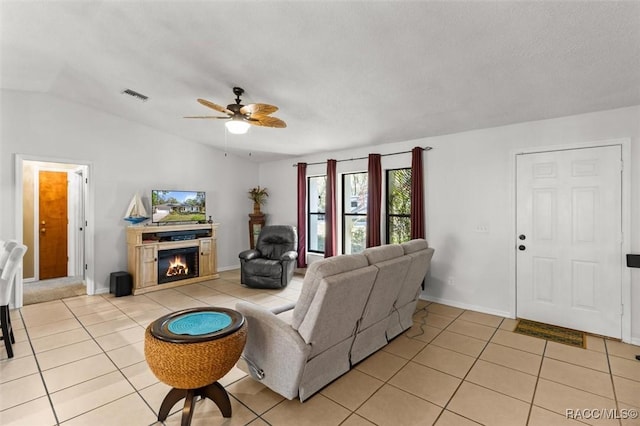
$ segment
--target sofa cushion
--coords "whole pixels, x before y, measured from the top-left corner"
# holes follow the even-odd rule
[[[421,285],[424,280],[430,265],[432,257],[434,253],[434,249],[430,248],[425,248],[425,249],[410,253],[408,256],[411,260],[409,267],[396,301],[395,307],[398,308],[416,299],[421,291]]]
[[[375,282],[368,299],[365,311],[359,325],[359,329],[362,330],[387,317],[392,311],[408,272],[411,262],[410,256],[402,256],[376,263],[372,266],[376,267],[378,271]],[[396,247],[403,250],[398,246]]]
[[[364,308],[367,302],[367,296],[370,292],[377,274],[377,269],[373,266],[365,266],[365,267],[326,277],[321,280],[308,311],[298,329],[299,334],[311,347],[310,358],[347,339],[354,340],[358,320],[362,317]],[[348,361],[348,353],[344,353],[345,357]]]
[[[408,241],[401,244],[405,254],[409,254],[420,251],[420,250],[424,250],[428,248],[428,242],[424,239],[413,239],[415,240]]]
[[[367,258],[370,265],[382,262],[403,256],[405,253],[403,249],[400,245],[394,244],[372,247],[371,247],[364,250],[363,253]]]
[[[342,255],[324,259],[310,264],[305,275],[302,290],[294,310],[293,316],[292,327],[297,330],[307,314],[308,311],[320,283],[324,278],[349,271],[368,266],[367,258],[361,254],[355,254],[351,255]]]

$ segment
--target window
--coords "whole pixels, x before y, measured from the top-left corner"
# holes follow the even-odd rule
[[[324,253],[325,243],[325,210],[326,188],[326,176],[308,177],[308,209],[307,207],[308,216],[307,220],[308,226],[307,234],[308,238],[308,252]]]
[[[343,253],[346,254],[358,253],[364,251],[366,240],[367,212],[368,180],[368,172],[344,174],[342,182],[343,210],[343,224],[342,228],[343,234]]]
[[[386,199],[386,243],[402,243],[411,239],[411,168],[404,168],[402,169],[394,169],[386,171],[386,180],[387,184]]]

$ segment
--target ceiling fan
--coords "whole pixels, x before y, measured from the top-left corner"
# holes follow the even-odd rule
[[[188,116],[183,118],[210,119],[223,119],[228,120],[225,124],[230,133],[238,134],[242,134],[246,133],[250,125],[279,128],[286,128],[286,123],[282,120],[269,115],[278,110],[278,107],[272,105],[261,103],[242,105],[240,97],[245,91],[239,87],[234,87],[233,92],[236,96],[235,102],[224,107],[203,99],[196,99],[200,104],[227,115],[225,116]]]

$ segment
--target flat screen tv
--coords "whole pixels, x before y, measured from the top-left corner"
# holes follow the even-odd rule
[[[172,190],[152,190],[152,222],[157,223],[188,222],[201,221],[205,221],[206,209],[206,197],[205,192]]]

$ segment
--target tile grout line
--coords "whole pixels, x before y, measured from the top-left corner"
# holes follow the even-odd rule
[[[389,383],[398,373],[401,370],[407,366],[409,362],[414,362],[425,367],[432,368],[436,371],[439,371],[444,374],[451,375],[451,374],[423,364],[414,361],[419,353],[430,345],[434,344],[434,347],[442,348],[457,353],[467,356],[470,356],[465,353],[444,347],[432,342],[445,331],[468,338],[477,339],[473,336],[460,333],[448,329],[453,323],[461,319],[468,322],[488,327],[492,327],[480,322],[471,321],[461,318],[465,312],[476,312],[472,311],[464,310],[455,317],[449,317],[445,315],[450,321],[445,328],[439,329],[437,330],[437,334],[428,342],[415,338],[425,334],[424,326],[429,326],[426,322],[427,316],[418,319],[415,323],[421,322],[420,327],[422,332],[413,336],[409,336],[405,334],[409,329],[402,333],[406,338],[411,339],[425,343],[424,347],[411,357],[408,359],[401,357],[405,362],[403,364],[390,378],[385,381],[383,381],[381,386],[388,384],[394,388],[401,389]],[[461,381],[460,383],[438,415],[435,420],[436,422],[440,419],[447,407],[455,396],[464,382],[473,383],[467,380],[467,378],[471,371],[473,369],[484,352],[488,347],[490,343],[503,347],[528,353],[534,353],[513,346],[509,346],[490,341],[502,329],[500,328],[505,322],[506,318],[503,318],[493,332],[491,336],[484,344],[483,348],[477,356],[462,379],[452,375]],[[534,403],[535,398],[538,393],[538,387],[541,377],[540,375],[542,370],[543,363],[545,359],[554,360],[560,362],[565,362],[569,365],[573,365],[577,367],[585,368],[606,374],[606,372],[578,364],[551,357],[548,353],[550,350],[549,342],[545,339],[541,339],[545,342],[540,364],[538,368],[534,390],[531,402],[529,404],[529,409],[527,417],[527,423],[531,420],[532,411],[535,404]],[[29,335],[26,323],[24,328],[27,335],[27,339],[31,348],[31,352],[33,355],[37,365],[39,374],[45,388],[46,393],[53,411],[57,424],[59,424],[59,422],[49,391],[44,381],[43,372],[34,348],[31,336]],[[613,374],[612,371],[611,356],[617,356],[615,357],[624,359],[624,357],[619,357],[614,354],[609,354],[608,347],[605,342],[605,347],[603,352],[607,359],[608,373],[612,384],[613,392],[613,399],[615,403],[616,409],[619,409],[620,405],[617,397]],[[88,333],[90,339],[96,343],[100,349],[114,365],[117,371],[121,373],[127,381],[133,388],[138,395],[142,398],[140,393],[124,374],[124,372],[120,369],[97,341],[97,338],[90,333]],[[333,401],[330,397],[323,395],[327,399],[334,402],[340,406],[344,407],[349,413],[345,419],[340,423],[343,423],[354,414],[359,415],[355,412],[364,404],[371,399],[372,395],[368,398],[356,408],[352,411],[349,407],[345,407],[337,401]],[[253,414],[257,417],[252,420],[253,422],[258,418],[268,423],[265,419],[245,404],[234,395],[228,394],[241,405],[245,407]],[[112,302],[113,299],[107,299],[103,297],[103,300],[107,301],[125,316],[130,319],[138,325],[142,325],[134,319],[119,306]],[[63,299],[61,301],[66,308],[71,311],[73,318],[80,322],[80,327],[87,332],[88,331],[85,325],[81,323],[78,316],[72,310]],[[177,291],[180,295],[195,301],[209,305],[211,304],[196,297],[190,295],[181,291]],[[601,397],[606,398],[601,395],[590,392],[583,389],[573,387],[560,382],[555,382],[554,380],[548,379],[551,381],[573,389],[592,394]],[[224,291],[214,289],[211,287],[207,287],[222,294],[227,295],[236,299],[244,300],[248,300],[254,303],[257,303],[251,300],[236,296],[233,295]],[[160,307],[166,308],[170,310],[174,310],[161,303],[153,299],[148,299],[152,302]],[[266,410],[263,415],[269,412],[286,401],[287,400],[283,400]],[[483,360],[483,361],[497,365],[515,371],[521,371],[491,361]],[[537,409],[548,411],[549,413],[558,414],[552,410],[542,407],[536,405]],[[477,385],[481,387],[506,396],[511,396],[484,386]],[[244,376],[230,383],[236,383],[248,376]],[[154,412],[144,397],[143,400],[148,407]],[[419,310],[426,310],[430,304],[426,305]],[[24,317],[20,311],[20,314],[24,325]],[[373,377],[361,370],[360,373]],[[120,398],[116,399],[116,401],[126,397],[128,394]],[[97,409],[98,406],[87,412],[87,413]],[[101,407],[115,401],[110,402],[99,406]],[[388,354],[398,356],[391,352],[387,352]],[[170,300],[163,300],[164,303],[170,302]],[[402,391],[413,395],[412,392]],[[121,330],[113,331],[114,334]],[[125,305],[123,309],[128,309]],[[424,399],[416,395],[417,398]],[[475,423],[477,421],[469,419]],[[519,400],[522,401],[526,403],[526,400]],[[529,374],[526,371],[522,373]],[[108,323],[109,320],[103,321]],[[414,312],[414,315],[419,312]],[[461,417],[466,419],[466,417],[462,416]],[[75,305],[74,308],[78,308]],[[504,331],[508,331],[505,328]],[[452,410],[451,413],[455,413]],[[157,422],[151,423],[156,424]],[[378,391],[376,390],[374,394]],[[430,402],[432,401],[424,400]],[[72,418],[80,416],[79,415]],[[18,405],[25,404],[23,403]],[[82,415],[86,413],[82,413]]]
[[[449,398],[442,411],[437,417],[436,422],[438,421],[442,414],[447,408],[459,390],[463,383],[465,383],[466,379],[471,371],[477,363],[485,349],[486,349],[488,345],[491,340],[495,335],[500,328],[504,320],[504,318],[498,326],[494,331],[489,339],[488,339],[483,348],[477,356],[458,385],[455,390]],[[468,418],[459,413],[452,411],[456,414],[468,419]],[[477,423],[475,420],[469,419]]]
[[[96,340],[96,344],[103,350],[103,352],[110,360],[118,370],[144,402],[151,410],[157,418],[157,413],[146,399],[142,395],[139,390],[135,387],[124,373],[115,363],[107,353]],[[105,299],[124,314],[128,318],[135,322],[138,325],[142,327],[146,330],[146,328],[119,307],[107,299]],[[179,407],[177,410],[168,413],[166,420],[161,422],[157,420],[151,424],[151,426],[159,422],[164,425],[167,420],[172,416],[183,411]],[[154,299],[148,297],[148,299],[164,308],[168,309],[171,311],[174,309]],[[207,303],[189,295],[178,290],[174,289],[179,293],[194,300],[198,300],[198,302]],[[257,413],[252,410],[234,396],[229,394],[233,398],[248,409],[257,416],[259,417]],[[196,403],[200,402],[202,398],[200,398]],[[146,389],[153,385],[143,388]],[[158,383],[162,383],[160,380]],[[144,361],[146,364],[146,359]]]
[[[403,392],[407,393],[432,404],[437,405],[420,397],[389,383],[398,373],[401,370],[405,367],[425,348],[446,329],[438,329],[440,330],[429,343],[415,338],[425,334],[423,327],[426,326],[426,319],[429,313],[427,307],[433,303],[432,301],[413,313],[412,318],[416,313],[423,311],[427,314],[420,318],[420,325],[421,333],[414,336],[407,336],[405,333],[409,331],[413,326],[413,325],[389,341],[388,344],[404,335],[407,339],[415,340],[426,343],[423,349],[421,350],[411,358],[407,359],[393,353],[384,351],[384,346],[379,350],[402,359],[406,361],[393,375],[383,382],[382,386],[381,386],[352,411],[347,407],[332,399],[325,395],[325,397],[343,407],[346,409],[351,411],[351,415],[355,414],[359,416],[356,411],[369,401],[384,385],[388,385]],[[365,372],[360,370],[357,370],[361,373],[378,380],[380,379]],[[453,318],[452,322],[458,318],[464,311]],[[436,419],[436,422],[444,410],[444,407],[443,409]],[[368,357],[359,362],[357,365],[366,360]],[[345,422],[350,416],[348,416],[341,424]],[[421,365],[423,364],[417,363]],[[353,369],[355,369],[354,365]],[[447,373],[441,372],[447,374]]]
[[[22,314],[22,310],[18,309],[22,321],[24,326],[24,330],[35,361],[37,366],[39,375],[43,385],[44,389],[55,419],[56,425],[60,425],[60,422],[52,400],[51,395],[49,391],[45,380],[43,374],[40,364],[36,355],[26,323]]]
[[[116,370],[129,384],[133,388],[134,392],[124,395],[121,397],[96,407],[88,411],[79,414],[66,420],[67,421],[78,417],[117,401],[136,392],[138,395],[155,415],[155,412],[146,400],[140,393],[138,389],[133,385],[129,379],[103,348],[96,339],[89,331],[69,306],[62,299],[61,302],[67,307],[74,317],[81,325],[81,326],[90,337],[93,342],[99,347],[102,352],[114,366]],[[129,318],[133,320],[117,306],[112,303],[101,295],[95,295],[110,303]],[[96,378],[95,377],[80,383],[85,383]],[[106,373],[97,377],[103,377],[111,373]],[[78,383],[72,386],[80,384]],[[103,321],[108,322],[109,320]],[[155,422],[150,424],[153,425]]]
[[[261,416],[266,414],[280,405],[286,402],[287,400],[286,398],[280,401],[271,407],[266,410],[261,414],[259,414],[244,403],[238,398],[229,391],[229,395],[231,396],[244,406],[250,411],[257,416],[256,419],[252,419],[250,423],[251,423],[257,419],[264,421],[267,425],[271,426],[270,422]],[[221,293],[241,300],[251,302],[256,303],[249,300],[227,293],[223,290],[214,290]],[[248,376],[251,380],[251,376],[247,374],[247,375],[231,383],[232,384],[236,383]],[[259,292],[259,295],[263,293],[269,295],[265,292]]]
[[[95,407],[91,410],[87,411],[65,420],[65,422],[72,419],[119,400],[136,392],[140,397],[151,410],[153,414],[155,412],[153,409],[132,383],[99,343],[96,339],[89,331],[86,326],[82,323],[71,307],[64,301],[67,299],[58,299],[61,305],[62,306],[69,311],[72,317],[66,319],[75,319],[78,323],[80,327],[56,333],[49,334],[45,336],[41,336],[43,338],[82,328],[88,335],[90,337],[82,342],[92,340],[100,349],[101,353],[105,355],[127,382],[131,385],[135,392],[128,394],[102,405]],[[56,425],[61,425],[51,397],[51,393],[48,388],[43,375],[43,371],[38,360],[37,355],[33,346],[32,339],[29,333],[27,324],[21,310],[17,309],[20,315],[31,351],[37,366],[39,375],[42,382],[48,400],[53,412],[56,423]],[[119,307],[101,294],[95,295],[94,296],[99,297],[110,304],[128,318],[135,322],[138,325],[140,325],[136,320],[131,317]],[[55,368],[61,367],[100,354],[96,354],[82,358],[78,360],[56,366]],[[98,377],[102,377],[110,373],[106,373],[104,374],[59,390],[57,392],[82,383],[85,383]],[[258,417],[261,417],[234,396],[235,399]],[[16,407],[35,400],[33,399],[8,408]],[[172,309],[152,299],[150,300],[168,309]],[[181,293],[194,300],[202,301],[186,294]],[[109,322],[111,320],[107,320],[96,323],[97,324]],[[80,297],[88,295],[81,295],[79,296],[74,296],[68,299]],[[65,345],[60,347],[61,348],[70,345]],[[58,348],[53,348],[51,350],[60,349]],[[157,423],[157,421],[152,423],[152,425]],[[117,330],[112,333],[118,332]],[[48,352],[50,350],[42,352]]]
[[[379,389],[388,384],[391,387],[398,388],[389,383],[389,382],[396,374],[410,362],[413,357],[409,359],[404,358],[390,352],[385,352],[395,356],[404,360],[404,364],[393,374],[387,380],[383,381],[383,385],[374,392],[352,411],[352,414],[355,414],[358,409],[368,402]],[[405,333],[413,327],[413,320],[412,323],[412,327],[410,327],[406,330],[396,336],[387,343],[387,345],[404,335],[406,337],[412,340],[416,337],[424,335],[424,329],[421,327],[426,326],[426,319],[427,315],[421,318],[421,324],[420,328],[422,333],[412,337],[406,336]],[[413,312],[412,318],[418,311],[424,311],[428,315],[428,311],[425,309],[432,303],[429,303],[417,311]],[[365,372],[358,370],[360,372],[370,377],[380,380],[380,379]],[[357,363],[356,366],[364,361],[371,356],[378,352],[377,350],[366,358]],[[383,351],[386,345],[378,350],[382,351]],[[436,336],[440,334],[444,330],[441,330]],[[355,366],[351,367],[355,369]],[[424,346],[426,347],[429,343]],[[419,339],[414,339],[419,341]]]
[[[155,410],[151,407],[148,401],[141,395],[139,390],[132,384],[126,376],[115,363],[107,353],[96,340],[96,344],[102,349],[104,353],[116,367],[135,390],[141,398],[157,417]],[[229,396],[234,398],[235,400],[246,408],[251,412],[256,415],[256,418],[260,418],[260,415],[254,411],[231,393],[229,393]],[[202,300],[196,298],[186,293],[180,291],[176,288],[166,290],[175,290],[182,295],[183,295],[199,302],[204,303],[209,306],[213,306]],[[123,313],[127,317],[133,321],[137,324],[146,329],[147,328],[141,325],[141,324],[131,317],[118,306],[114,304],[107,299],[105,299]],[[173,308],[165,305],[154,299],[150,298],[150,300],[171,311]],[[175,411],[171,412],[167,415],[167,419],[183,410],[179,408]],[[242,378],[230,383],[232,384],[242,379]],[[161,421],[157,420],[157,421],[151,424],[152,425]],[[202,401],[201,397],[196,403]],[[161,422],[163,425],[166,421]],[[142,362],[146,363],[146,359]],[[162,383],[160,380],[158,383]],[[154,385],[150,385],[149,387]]]
[[[607,360],[607,364],[609,371],[609,375],[612,387],[612,389],[614,397],[615,406],[618,414],[620,413],[620,407],[617,395],[616,390],[615,382],[613,376],[614,376],[612,370],[609,357],[608,345],[607,344],[606,339],[603,339],[605,348],[605,355]],[[618,422],[621,426],[622,422],[621,419],[619,417]]]
[[[377,351],[371,354],[351,367],[344,375],[338,377],[326,385],[312,396],[320,395],[350,412],[350,413],[343,421],[339,423],[340,425],[347,421],[354,414],[360,416],[355,412],[360,408],[381,388],[386,384],[388,384],[396,389],[396,387],[387,382],[392,379],[395,374],[385,381],[382,380],[363,371],[355,369],[357,366],[376,353],[383,350],[384,346]],[[352,370],[356,370],[360,373],[380,381],[383,383],[381,386],[353,410],[328,396],[322,393],[322,390],[327,388]],[[398,371],[405,367],[412,359],[407,359],[391,353],[389,352],[385,352],[402,359],[406,362],[400,367]],[[406,333],[411,327],[387,342],[389,343],[393,341]],[[265,414],[286,401],[284,400],[265,411]],[[421,310],[424,310],[428,304],[413,313],[413,315]],[[413,337],[405,336],[406,337],[413,340]],[[422,335],[424,332],[422,333],[415,336],[416,337]],[[423,321],[422,325],[426,325]]]
[[[528,412],[526,424],[529,424],[531,416],[532,411],[534,406],[535,397],[537,392],[541,373],[548,344],[548,341],[545,339],[544,347],[541,358],[539,367],[538,368],[538,372],[536,376],[536,380],[532,397]]]
[[[438,332],[430,341],[426,343],[424,347],[409,359],[405,359],[406,361],[395,373],[384,382],[383,386],[388,385],[403,392],[405,392],[418,398],[434,405],[440,408],[440,406],[419,396],[398,387],[389,382],[420,353],[425,348],[429,345],[440,335],[445,331],[446,327]],[[424,326],[427,326],[426,321],[428,317],[429,313],[428,308],[433,302],[427,304],[412,315],[412,319],[417,312],[424,311],[425,315],[420,318],[420,328],[422,333],[411,337],[405,335],[405,333],[412,328],[411,327],[392,339],[389,343],[402,336],[403,335],[408,338],[412,340],[417,340],[421,342],[423,341],[414,338],[419,336],[424,335]],[[442,409],[434,421],[434,425],[438,421],[442,414],[446,409],[446,403],[445,407],[441,407]],[[373,397],[378,390],[377,390],[363,402],[363,403],[359,405],[357,409],[361,407],[368,401]],[[452,320],[449,324],[458,319],[465,311],[464,310],[456,316]],[[449,374],[447,373],[441,372],[444,374]],[[383,347],[381,350],[385,349]],[[417,363],[419,365],[423,364]],[[452,394],[451,398],[454,396]]]

